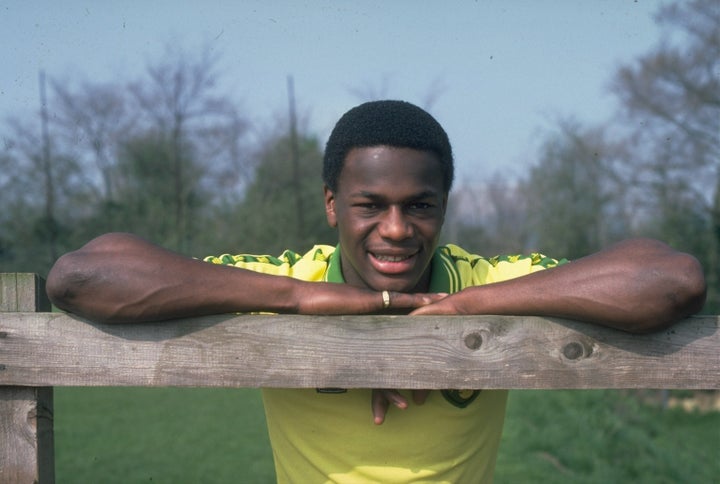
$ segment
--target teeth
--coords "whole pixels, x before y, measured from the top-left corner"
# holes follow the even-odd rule
[[[409,258],[409,256],[396,256],[380,255],[374,254],[375,258],[381,261],[392,262],[399,262],[405,260]]]

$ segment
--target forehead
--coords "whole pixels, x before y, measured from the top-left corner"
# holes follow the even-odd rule
[[[392,187],[408,189],[420,189],[424,191],[431,191],[440,194],[444,193],[442,167],[437,155],[429,151],[387,146],[353,148],[346,156],[338,181],[338,191],[370,190],[381,187]]]

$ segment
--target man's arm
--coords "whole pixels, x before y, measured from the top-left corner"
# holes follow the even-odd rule
[[[47,277],[47,292],[52,302],[59,308],[96,321],[105,322],[135,322],[236,312],[264,311],[268,312],[314,314],[357,314],[379,312],[384,308],[381,293],[340,284],[301,281],[286,277],[263,274],[238,268],[211,264],[174,253],[130,234],[113,233],[98,237],[78,250],[64,255],[55,264]],[[394,308],[415,308],[435,301],[443,296],[431,295],[414,295],[393,293],[392,304]]]
[[[469,288],[411,312],[416,315],[457,314],[486,314],[555,316],[608,326],[631,332],[648,332],[668,326],[700,310],[705,302],[706,286],[702,269],[697,260],[690,255],[676,251],[661,242],[645,239],[636,239],[622,242],[597,253],[561,266],[504,282]],[[373,390],[371,405],[375,424],[382,424],[390,404],[405,410],[409,402],[397,390]],[[412,392],[415,403],[422,404],[427,397],[428,391],[416,391]]]
[[[688,254],[676,251],[659,241],[647,239],[633,239],[619,243],[599,252],[558,267],[508,281],[465,289],[434,304],[417,309],[411,314],[485,314],[555,316],[604,325],[631,332],[646,332],[664,328],[702,309],[706,294],[706,286],[702,268],[696,259]]]

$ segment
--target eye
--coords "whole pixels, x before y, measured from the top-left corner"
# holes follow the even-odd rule
[[[376,213],[382,209],[381,205],[375,202],[357,202],[353,206],[360,214],[367,215],[372,215]]]
[[[427,209],[432,207],[433,206],[429,203],[425,202],[419,202],[411,204],[411,208],[418,209]]]
[[[415,211],[421,211],[428,210],[433,208],[433,204],[426,202],[414,202],[409,205],[409,209]]]
[[[364,202],[362,203],[358,203],[354,206],[361,208],[371,210],[376,209],[378,208],[378,204],[373,202]]]

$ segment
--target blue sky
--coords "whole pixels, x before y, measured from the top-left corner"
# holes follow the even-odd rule
[[[139,76],[147,62],[158,58],[169,42],[195,53],[205,44],[222,56],[219,66],[224,73],[224,87],[262,124],[287,111],[286,78],[293,74],[298,108],[309,115],[311,129],[324,141],[338,116],[363,100],[356,92],[376,92],[425,105],[430,93],[437,94],[429,109],[447,129],[455,150],[459,176],[476,181],[497,170],[520,173],[534,157],[538,143],[559,116],[571,116],[588,123],[601,122],[615,110],[614,99],[606,89],[617,63],[630,61],[657,43],[660,33],[651,16],[663,2],[642,0],[431,1],[221,1],[195,2],[173,1],[0,1],[0,118],[38,109],[38,70],[59,80],[122,81]]]

